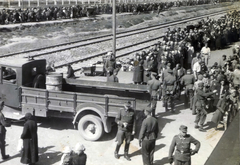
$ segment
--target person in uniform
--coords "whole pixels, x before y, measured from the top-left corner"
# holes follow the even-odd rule
[[[198,152],[200,148],[200,142],[193,137],[189,134],[187,134],[187,126],[183,125],[181,125],[179,129],[180,131],[180,133],[179,134],[174,136],[169,150],[169,154],[168,159],[169,159],[169,163],[172,164],[174,160],[174,162],[174,165],[191,165],[191,156],[197,153],[199,153]],[[195,145],[195,149],[193,150],[189,147],[191,147],[191,143]],[[173,153],[175,149],[174,159],[173,158]]]
[[[121,108],[119,112],[117,115],[115,120],[118,126],[118,130],[116,139],[117,143],[114,155],[116,159],[119,159],[119,157],[118,153],[122,143],[125,139],[124,157],[126,159],[129,161],[131,161],[131,160],[128,154],[130,143],[131,140],[135,133],[135,114],[134,110],[131,106],[131,102],[129,100],[128,102],[124,104],[124,108],[122,110]]]
[[[2,158],[4,160],[9,158],[9,155],[6,155],[5,152],[5,147],[6,141],[5,143],[6,132],[6,128],[4,127],[9,127],[12,125],[6,121],[4,116],[2,112],[2,110],[4,106],[4,101],[0,101],[0,146]]]
[[[139,144],[141,148],[142,146],[142,154],[143,164],[146,165],[153,165],[153,159],[155,148],[155,143],[158,136],[159,129],[158,127],[158,123],[157,119],[151,116],[151,109],[149,108],[147,109],[145,109],[144,113],[146,116],[147,117],[143,120],[139,136]]]
[[[190,108],[192,108],[193,102],[193,88],[195,80],[194,76],[195,75],[191,74],[191,69],[188,69],[187,72],[187,74],[182,77],[181,82],[181,84],[184,88],[185,86],[185,107],[187,107],[189,99],[190,99]]]
[[[158,94],[161,89],[161,83],[158,79],[157,81],[157,75],[158,77],[157,73],[153,72],[152,71],[151,76],[152,79],[148,81],[147,86],[149,94],[150,92],[151,97],[150,102],[151,100],[152,116],[155,117],[155,112],[158,98]]]
[[[167,98],[166,94],[168,93],[171,93],[172,95],[173,96],[176,90],[176,78],[173,74],[173,72],[170,68],[168,71],[169,75],[164,79],[163,83],[164,95],[165,93],[164,100],[164,105],[165,107],[167,103],[167,99],[166,96]],[[171,107],[172,109],[172,113],[173,111],[173,107]]]
[[[216,93],[217,91],[215,90],[212,92],[205,93],[203,90],[204,86],[204,83],[202,82],[198,84],[198,88],[196,92],[196,111],[197,115],[196,113],[195,124],[195,128],[199,128],[200,131],[203,131],[203,125],[206,119],[207,112],[206,109],[206,101],[207,97],[208,97]],[[200,126],[198,124],[199,122]]]

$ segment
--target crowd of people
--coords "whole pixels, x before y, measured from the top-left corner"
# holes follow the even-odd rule
[[[179,100],[182,93],[184,90],[184,104],[186,108],[190,108],[195,116],[195,124],[194,128],[203,131],[208,128],[213,127],[217,130],[223,130],[230,125],[239,110],[240,70],[240,49],[239,44],[235,44],[231,54],[222,54],[220,60],[211,65],[208,62],[211,58],[211,50],[218,50],[223,49],[235,42],[239,41],[240,35],[240,12],[235,10],[227,13],[226,15],[216,20],[208,18],[205,20],[203,19],[195,25],[188,26],[183,29],[168,29],[162,41],[157,43],[152,47],[147,50],[135,54],[134,58],[130,59],[126,63],[133,68],[133,80],[134,84],[146,84],[151,97],[150,109],[145,109],[146,117],[151,113],[151,118],[146,124],[142,124],[142,128],[145,132],[139,138],[141,146],[143,139],[147,140],[142,148],[143,162],[149,165],[153,163],[153,155],[157,132],[154,125],[156,116],[155,112],[157,101],[161,99],[166,107],[166,96],[169,91],[175,100]],[[191,164],[191,156],[198,152],[200,145],[198,141],[186,133],[186,126],[180,126],[180,135],[176,135],[173,139],[169,153],[169,159],[170,163],[175,162],[176,165],[182,162]],[[116,68],[116,61],[113,57],[105,61],[105,68],[108,77],[112,76],[114,72],[118,72],[119,68]],[[205,121],[207,116],[210,112],[214,112],[211,120],[211,124],[204,128]],[[190,143],[196,144],[196,150],[189,150]],[[117,124],[122,128],[122,124],[118,118]],[[118,158],[118,148],[115,151],[115,157]],[[109,82],[118,82],[113,79],[108,79]],[[176,146],[174,161],[172,155]],[[186,139],[186,144],[182,144],[182,139]],[[134,133],[131,128],[129,136]],[[130,160],[126,153],[125,159]],[[133,121],[129,119],[124,121],[127,122]],[[129,142],[128,135],[125,139]],[[107,55],[113,56],[113,52]],[[131,113],[128,110],[123,113]],[[172,111],[174,114],[175,110],[173,107]],[[220,123],[224,127],[219,127]],[[116,73],[113,77],[117,77]],[[125,67],[123,70],[127,70]]]
[[[20,9],[2,9],[0,12],[0,24],[10,24],[14,23],[33,22],[47,21],[51,20],[77,18],[88,16],[92,14],[96,15],[97,14],[112,14],[112,4],[96,4],[91,6],[85,5],[59,6],[39,7],[35,7],[23,9],[19,8]],[[146,3],[120,3],[116,5],[116,13],[125,13],[125,12],[137,14],[141,13],[157,11],[158,14],[162,11],[166,10],[174,6],[176,7],[198,5],[211,3],[211,0],[183,1],[178,1],[172,2],[166,2],[154,3],[150,2]]]

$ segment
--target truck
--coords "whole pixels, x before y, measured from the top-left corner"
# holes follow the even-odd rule
[[[120,108],[123,108],[123,104],[128,101],[132,102],[133,107],[136,111],[140,111],[144,109],[149,102],[148,101],[150,97],[148,93],[145,85],[124,84],[93,81],[77,79],[70,79],[64,78],[62,73],[46,73],[46,59],[39,59],[18,58],[10,60],[2,59],[0,62],[0,98],[6,103],[2,111],[7,119],[21,119],[28,112],[37,117],[54,117],[72,119],[73,126],[78,130],[83,138],[87,140],[94,141],[98,140],[104,132],[108,133],[110,132],[116,116]]]

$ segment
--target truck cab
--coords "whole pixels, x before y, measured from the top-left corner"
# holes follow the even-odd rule
[[[21,106],[21,99],[19,91],[19,87],[24,86],[28,87],[32,87],[37,85],[40,86],[40,75],[44,75],[45,73],[46,60],[43,59],[39,60],[33,60],[26,58],[21,58],[16,60],[14,59],[7,60],[3,58],[0,62],[0,98],[5,102],[5,106],[10,107],[8,108],[19,109]],[[44,81],[44,76],[42,76],[41,85],[43,89],[45,84]]]

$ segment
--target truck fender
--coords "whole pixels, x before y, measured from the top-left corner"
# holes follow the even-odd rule
[[[76,124],[82,116],[89,114],[93,114],[100,117],[104,127],[104,131],[108,133],[111,131],[111,126],[112,128],[111,121],[109,118],[110,117],[105,116],[104,111],[105,113],[105,109],[104,107],[97,104],[91,103],[84,103],[80,105],[76,108],[76,116],[75,114],[72,124],[73,122],[73,124],[75,128]]]

